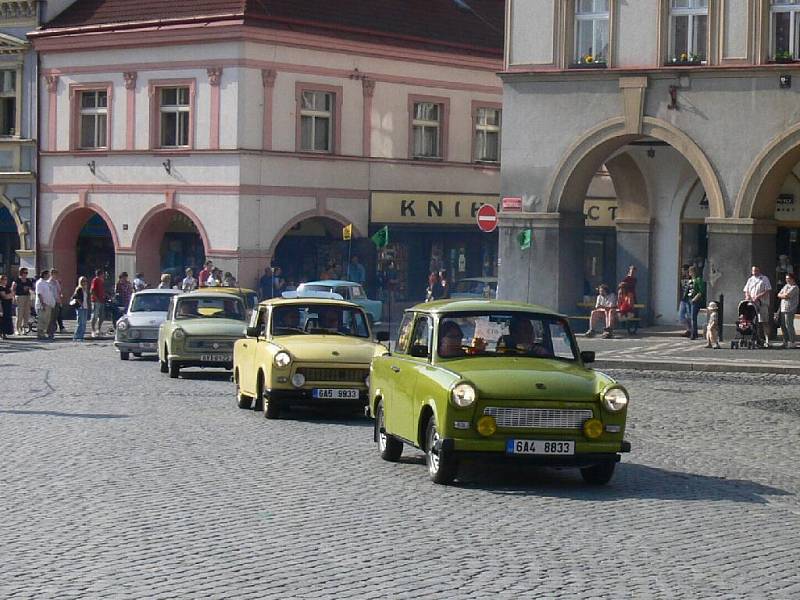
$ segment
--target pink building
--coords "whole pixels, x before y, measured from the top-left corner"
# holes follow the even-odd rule
[[[401,296],[419,297],[429,267],[447,268],[455,278],[496,274],[497,235],[478,233],[473,210],[498,198],[502,86],[495,73],[503,67],[503,0],[469,0],[469,7],[451,0],[393,0],[374,4],[351,0],[295,2],[291,0],[184,0],[170,3],[120,0],[85,0],[71,6],[45,27],[29,35],[41,57],[41,150],[38,237],[40,266],[59,266],[66,281],[99,267],[115,273],[143,271],[151,283],[163,271],[179,272],[208,258],[238,276],[242,285],[254,285],[262,270],[273,261],[281,265],[289,279],[316,278],[331,260],[341,267],[349,249],[342,239],[342,227],[353,224],[353,250],[368,267],[368,282],[374,282],[376,270],[394,261]],[[391,244],[378,252],[368,237],[388,224]]]

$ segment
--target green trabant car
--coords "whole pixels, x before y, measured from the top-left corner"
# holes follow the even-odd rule
[[[166,319],[159,328],[158,341],[158,356],[162,373],[169,373],[170,377],[177,378],[182,367],[222,368],[231,369],[234,342],[244,336],[247,323],[245,306],[241,297],[229,293],[200,290],[174,296],[169,306]]]
[[[237,386],[238,407],[263,410],[265,417],[271,419],[278,418],[282,409],[295,405],[318,406],[343,405],[363,408],[367,405],[369,365],[373,357],[388,352],[386,347],[374,341],[366,314],[360,306],[345,301],[307,297],[287,299],[273,299],[261,303],[253,314],[246,338],[237,341],[234,347],[234,380]]]
[[[450,300],[421,304],[405,311],[394,352],[373,359],[370,377],[370,410],[374,420],[374,437],[383,460],[398,461],[405,443],[424,450],[430,478],[437,483],[450,483],[456,476],[460,458],[497,458],[526,461],[544,466],[578,466],[586,483],[605,484],[610,480],[621,453],[631,450],[624,438],[628,400],[628,391],[609,377],[584,366],[595,359],[592,352],[580,352],[565,318],[543,308],[532,305],[491,300]]]

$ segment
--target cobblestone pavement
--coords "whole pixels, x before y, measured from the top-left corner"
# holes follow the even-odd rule
[[[187,372],[187,378],[168,380],[151,360],[120,361],[107,341],[83,344],[16,342],[0,346],[4,390],[0,402],[0,598],[509,598],[800,598],[800,478],[797,467],[800,457],[800,379],[788,376],[637,372],[614,372],[632,391],[629,436],[633,446],[608,488],[586,487],[577,472],[469,466],[459,486],[441,487],[429,483],[419,453],[409,451],[401,464],[382,463],[373,444],[369,420],[305,413],[272,423],[253,412],[236,409],[227,373]]]

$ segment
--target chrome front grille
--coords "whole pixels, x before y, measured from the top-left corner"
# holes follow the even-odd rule
[[[585,421],[593,417],[592,410],[522,408],[486,407],[483,414],[494,417],[498,427],[505,428],[567,429],[580,429]]]
[[[191,350],[220,352],[224,350],[229,352],[233,350],[234,342],[233,340],[210,339],[205,339],[188,337],[187,340],[186,347]]]
[[[356,382],[362,384],[369,373],[369,368],[360,369],[356,368],[332,368],[310,367],[298,367],[297,373],[303,374],[307,381],[322,382]]]

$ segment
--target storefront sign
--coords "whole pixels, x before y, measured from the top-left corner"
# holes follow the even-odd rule
[[[491,204],[497,207],[499,203],[496,196],[482,195],[435,194],[375,192],[371,195],[370,212],[370,223],[445,225],[470,225],[474,227],[478,211],[483,204]]]
[[[507,212],[522,212],[522,197],[504,197],[502,200],[502,211]]]
[[[586,199],[584,203],[584,208],[585,226],[590,227],[614,227],[617,214],[618,202],[616,199]]]

